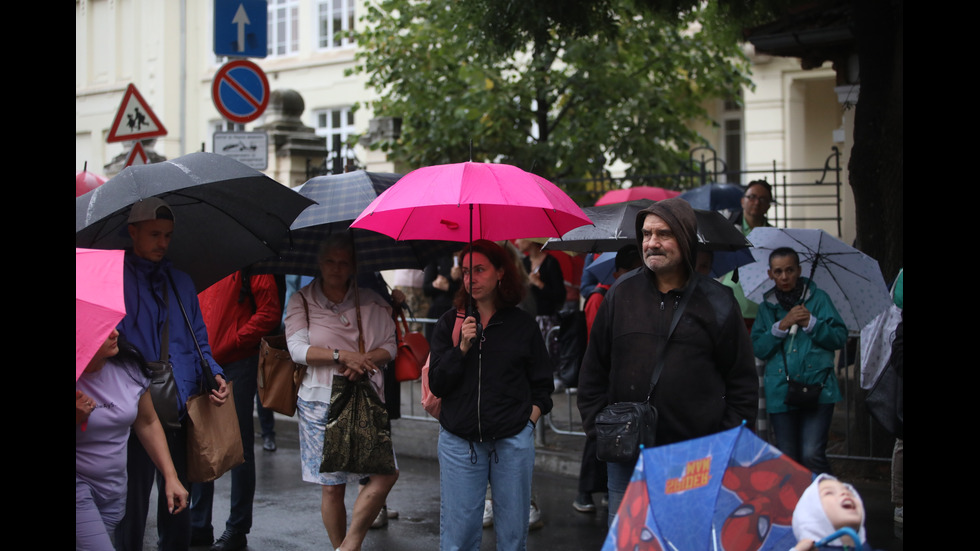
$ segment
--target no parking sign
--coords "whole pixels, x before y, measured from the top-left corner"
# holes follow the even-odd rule
[[[243,124],[254,120],[261,116],[267,106],[270,94],[268,81],[262,69],[252,62],[247,60],[235,60],[223,65],[216,74],[212,86],[212,98],[219,112],[227,119],[233,122]]]

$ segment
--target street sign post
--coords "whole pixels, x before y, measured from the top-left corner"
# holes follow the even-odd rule
[[[256,170],[265,170],[268,165],[268,134],[264,132],[216,132],[213,136],[213,152],[228,156]]]
[[[219,112],[227,119],[233,122],[242,124],[253,121],[262,115],[269,101],[270,93],[268,81],[264,72],[253,62],[246,60],[235,60],[223,65],[215,75],[212,87],[212,97]]]
[[[250,57],[263,58],[267,56],[267,0],[214,0],[214,51],[217,56]]]

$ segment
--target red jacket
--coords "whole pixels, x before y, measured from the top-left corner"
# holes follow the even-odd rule
[[[282,309],[274,276],[267,274],[254,275],[250,277],[252,295],[239,302],[242,287],[241,272],[238,271],[226,277],[198,294],[202,314],[207,330],[213,356],[221,366],[258,354],[260,339],[279,327],[282,317]]]

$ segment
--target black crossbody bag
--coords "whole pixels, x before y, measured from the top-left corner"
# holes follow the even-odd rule
[[[607,462],[635,462],[638,458],[641,445],[645,447],[653,447],[656,442],[656,430],[658,415],[656,408],[651,403],[653,392],[664,365],[665,349],[675,328],[684,312],[687,302],[696,289],[697,278],[693,277],[690,287],[682,298],[677,311],[673,317],[667,338],[659,354],[659,360],[655,368],[651,379],[650,390],[646,399],[641,402],[620,402],[608,405],[599,412],[595,421],[597,459]]]

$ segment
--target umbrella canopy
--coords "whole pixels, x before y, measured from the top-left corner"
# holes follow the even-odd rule
[[[108,180],[103,176],[87,171],[87,162],[86,167],[83,171],[76,172],[76,198],[100,186]]]
[[[729,210],[733,211],[741,209],[741,199],[744,193],[743,189],[738,185],[726,183],[711,183],[680,193],[680,197],[688,201],[693,208],[716,211],[721,210]]]
[[[198,152],[160,163],[127,167],[121,173],[93,191],[76,198],[76,247],[124,250],[132,244],[126,229],[130,206],[141,200],[156,196],[166,201],[174,212],[175,229],[167,254],[175,266],[191,276],[199,292],[232,272],[278,253],[278,246],[295,217],[313,202],[257,171],[229,157],[217,154]]]
[[[462,242],[478,239],[500,240],[530,237],[554,237],[591,222],[573,200],[559,188],[545,179],[510,165],[467,162],[420,168],[408,174],[374,200],[350,227],[372,230],[401,240],[408,239],[444,240]]]
[[[97,250],[76,248],[76,382],[105,340],[125,315],[125,309],[123,285],[123,266],[124,250]]]
[[[740,267],[740,281],[747,299],[761,303],[775,286],[768,276],[769,254],[778,247],[790,247],[800,255],[802,275],[810,278],[822,290],[828,294],[849,330],[859,331],[892,303],[877,261],[822,230],[814,229],[792,229],[760,227],[752,230],[748,237],[753,246],[752,250],[755,262]]]
[[[797,544],[791,528],[792,515],[799,498],[812,481],[813,474],[741,425],[723,432],[674,444],[643,449],[603,547],[603,551],[644,549],[721,550],[784,550]]]
[[[429,261],[454,252],[460,248],[459,243],[440,241],[398,241],[386,235],[372,231],[348,228],[352,221],[376,198],[401,178],[401,174],[354,171],[348,173],[315,177],[295,189],[299,194],[316,202],[300,214],[292,224],[288,236],[283,242],[281,256],[256,263],[252,273],[277,273],[315,276],[319,274],[318,256],[320,246],[329,235],[340,232],[352,232],[358,271],[363,272],[403,268],[423,269]]]
[[[657,201],[679,196],[680,192],[652,186],[633,186],[629,188],[624,188],[608,191],[598,199],[594,205],[598,206],[624,202],[640,199],[648,199]]]
[[[574,229],[559,238],[548,239],[544,249],[572,251],[582,253],[618,251],[624,244],[635,243],[636,237],[636,215],[656,202],[648,199],[584,208],[583,212],[593,221],[593,225]],[[729,222],[720,213],[695,209],[697,220],[697,238],[699,243],[705,250],[720,251],[735,251],[750,246],[749,241]]]
[[[613,274],[615,270],[615,262],[616,252],[603,252],[590,263],[584,270],[592,275],[597,282],[606,283],[613,281]]]

